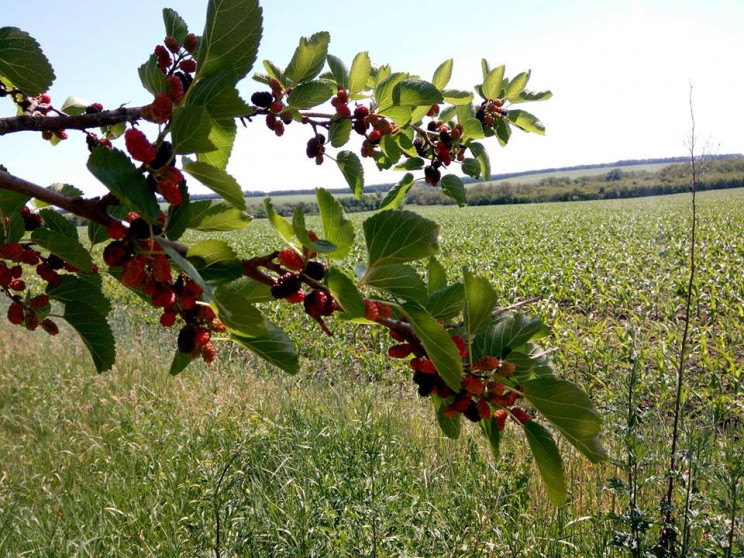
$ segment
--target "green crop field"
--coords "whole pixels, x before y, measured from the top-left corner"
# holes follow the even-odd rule
[[[582,177],[597,176],[603,176],[614,169],[619,169],[625,172],[646,172],[650,174],[656,172],[671,164],[666,162],[664,163],[643,163],[619,166],[607,165],[600,168],[575,169],[571,170],[560,170],[544,172],[537,172],[509,178],[484,182],[484,184],[500,184],[506,182],[510,182],[514,184],[533,184],[545,179],[550,178],[558,179],[563,178],[574,179]]]
[[[683,326],[690,224],[690,195],[626,200],[470,208],[422,208],[442,224],[441,262],[455,274],[463,265],[488,275],[505,305],[539,296],[529,308],[554,326],[549,345],[559,374],[583,385],[605,418],[601,436],[612,460],[594,467],[561,443],[571,498],[560,509],[550,506],[519,430],[509,423],[499,458],[492,456],[475,429],[466,428],[459,441],[446,440],[438,433],[429,400],[419,400],[407,366],[384,356],[391,339],[374,329],[334,322],[332,339],[283,304],[270,308],[271,318],[286,326],[305,358],[299,375],[283,375],[234,346],[224,345],[214,365],[195,364],[176,378],[166,373],[175,347],[175,332],[156,327],[157,316],[109,281],[117,297],[112,325],[122,333],[115,370],[96,377],[88,353],[69,329],[52,338],[0,322],[0,556],[214,556],[217,535],[222,556],[599,557],[643,556],[658,537],[659,504],[665,492],[676,372]],[[679,536],[686,556],[743,556],[744,420],[744,189],[699,193],[698,258],[676,490],[677,521],[690,527]],[[247,257],[281,244],[264,220],[255,220],[237,242],[236,249]],[[351,216],[359,226],[365,215]]]

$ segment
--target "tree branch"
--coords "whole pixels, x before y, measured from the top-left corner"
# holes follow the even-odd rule
[[[88,198],[70,198],[58,192],[32,183],[0,170],[0,189],[10,190],[39,200],[107,227],[114,220],[106,211],[106,207],[118,204],[118,201],[113,194],[108,194],[103,197]]]
[[[59,131],[67,129],[73,129],[84,130],[126,122],[134,122],[142,118],[142,107],[122,108],[90,114],[85,114],[77,116],[35,116],[23,115],[14,117],[0,118],[0,136],[21,131]]]

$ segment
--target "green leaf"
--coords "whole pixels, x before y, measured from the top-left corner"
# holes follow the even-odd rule
[[[198,81],[194,86],[188,97],[188,105],[200,105],[204,107],[211,118],[215,119],[226,118],[232,118],[240,116],[248,116],[251,112],[251,107],[240,97],[235,85],[235,73],[230,69],[225,69]]]
[[[483,419],[479,422],[479,426],[484,436],[488,441],[493,454],[495,458],[499,458],[499,452],[500,440],[501,436],[496,419],[488,418],[490,419]]]
[[[396,166],[394,170],[419,170],[423,168],[425,164],[425,160],[420,157],[411,157],[406,159],[403,163]]]
[[[433,75],[432,84],[440,91],[444,89],[449,82],[452,74],[453,64],[453,59],[450,58],[437,67]]]
[[[264,209],[270,224],[287,243],[291,243],[295,235],[292,224],[286,219],[275,211],[271,199],[267,197],[263,201]]]
[[[211,304],[217,315],[231,334],[246,338],[255,338],[264,337],[269,334],[267,323],[260,312],[253,304],[253,300],[249,296],[252,292],[246,289],[247,285],[244,281],[238,280],[218,286],[214,292],[214,297]]]
[[[472,92],[459,90],[443,90],[443,96],[444,102],[457,106],[462,105],[466,105],[473,101],[474,96]]]
[[[163,18],[166,32],[166,36],[172,36],[177,39],[182,45],[188,33],[188,27],[186,23],[175,10],[168,8],[163,8]]]
[[[229,160],[233,147],[237,131],[237,127],[233,118],[222,118],[218,119],[212,119],[212,126],[207,139],[217,148],[213,151],[198,153],[196,159],[200,162],[206,163],[218,168],[225,169]]]
[[[483,180],[490,180],[490,171],[491,173],[490,160],[487,151],[482,144],[475,142],[469,142],[468,146],[471,152],[479,163],[481,167],[481,173],[483,177]]]
[[[487,60],[482,58],[481,62],[482,76],[484,78],[488,75],[491,70],[490,66]]]
[[[400,148],[394,136],[387,135],[382,137],[379,147],[389,160],[393,162],[397,162],[400,158],[402,153]]]
[[[282,84],[285,89],[291,85],[284,72],[281,68],[272,62],[268,60],[264,60],[263,65],[267,72],[270,78],[276,79]],[[270,79],[266,79],[265,82],[267,85],[270,83]],[[256,76],[253,77],[256,79]]]
[[[357,54],[353,60],[349,77],[349,94],[354,95],[366,89],[367,89],[367,83],[371,70],[371,61],[367,52],[365,51]]]
[[[567,440],[591,461],[595,463],[608,458],[597,437],[600,430],[601,418],[588,396],[573,383],[550,376],[545,376],[524,382],[525,396],[535,408],[559,430]]]
[[[53,231],[73,239],[78,239],[77,228],[74,223],[55,210],[51,209],[42,209],[39,213],[43,220],[46,227],[52,231]]]
[[[216,193],[235,207],[241,210],[245,210],[246,206],[245,199],[242,191],[236,180],[224,170],[202,162],[190,162],[183,167],[183,170]]]
[[[446,123],[452,120],[457,114],[458,106],[448,106],[441,111],[438,117],[438,119]]]
[[[90,255],[77,238],[65,236],[56,231],[43,227],[33,231],[31,238],[35,243],[60,257],[71,264],[87,272],[92,272],[93,261]]]
[[[398,298],[408,301],[415,302],[422,305],[426,303],[428,296],[427,288],[425,283],[411,266],[400,264],[394,264],[372,268],[365,276],[364,284],[368,286],[388,293]]]
[[[469,138],[478,139],[485,137],[483,126],[479,120],[475,118],[468,118],[463,124],[463,134]]]
[[[294,83],[300,83],[311,80],[317,76],[321,71],[324,65],[327,54],[328,45],[330,41],[330,34],[324,31],[313,34],[310,38],[301,37],[299,45],[295,51],[291,60],[285,71],[285,75]]]
[[[443,434],[450,439],[458,439],[461,431],[461,417],[459,414],[453,417],[446,417],[443,411],[446,404],[442,399],[435,394],[432,394],[431,397],[435,410],[438,424]]]
[[[234,251],[225,241],[216,239],[208,239],[192,245],[188,248],[186,257],[199,272],[205,281],[219,282],[221,283],[231,281],[243,276],[243,268]]]
[[[350,119],[343,118],[343,119],[332,120],[329,131],[329,140],[332,146],[337,148],[343,146],[349,141],[352,128],[352,124]]]
[[[161,211],[154,194],[149,188],[145,179],[133,164],[127,155],[118,149],[109,149],[102,146],[97,146],[88,158],[87,167],[91,173],[111,191],[122,203],[152,224],[159,218]]]
[[[427,266],[428,286],[428,290],[430,295],[439,290],[447,286],[447,277],[445,267],[432,255],[428,260]]]
[[[551,434],[545,427],[533,421],[529,421],[522,425],[532,453],[534,457],[551,502],[556,506],[562,505],[566,498],[566,486],[560,454]]]
[[[215,290],[215,296],[222,301],[224,307],[224,301],[235,299],[239,300],[241,304],[256,304],[275,300],[271,294],[271,290],[269,286],[246,277],[242,277],[231,282],[217,286]]]
[[[364,221],[363,226],[368,256],[368,270],[374,267],[400,263],[405,263],[424,258],[436,254],[439,250],[439,224],[410,211],[379,212]]]
[[[446,330],[432,317],[424,310],[414,303],[406,303],[401,309],[408,318],[417,336],[421,341],[430,359],[436,367],[439,374],[452,390],[459,393],[463,367],[459,352]]]
[[[237,81],[245,77],[254,64],[262,32],[262,12],[257,0],[210,0],[208,5],[205,28],[202,36],[198,58],[197,79],[205,77],[226,68],[233,69]]]
[[[297,206],[294,211],[292,224],[294,231],[296,237],[303,246],[309,250],[321,252],[330,253],[336,250],[336,245],[325,240],[319,240],[315,241],[311,240],[310,236],[306,227],[303,209],[301,206]]]
[[[24,205],[31,199],[30,197],[10,190],[0,189],[0,218],[10,217],[21,210]]]
[[[316,81],[310,82],[302,83],[294,88],[289,95],[287,100],[290,107],[294,109],[308,109],[324,103],[330,99],[334,93],[333,89],[329,85]]]
[[[28,95],[36,95],[46,92],[51,86],[55,78],[53,69],[36,40],[27,33],[17,28],[11,27],[2,27],[0,31],[0,74],[9,80],[19,89]]]
[[[504,85],[504,79],[505,67],[504,65],[500,65],[489,72],[485,77],[482,87],[482,96],[486,99],[497,99]]]
[[[107,228],[100,225],[90,220],[87,227],[87,235],[89,242],[93,245],[103,242],[107,241],[109,239],[107,231]]]
[[[84,114],[86,109],[90,104],[89,102],[85,100],[75,96],[68,96],[65,100],[60,110],[66,114],[70,116],[75,116],[79,115]]]
[[[342,205],[335,197],[326,190],[319,187],[316,191],[316,196],[323,227],[325,241],[335,244],[336,248],[330,255],[336,260],[341,260],[346,256],[353,245],[355,235],[353,223],[347,219]]]
[[[265,321],[269,333],[265,336],[251,338],[232,335],[231,337],[234,341],[250,350],[256,354],[261,358],[273,364],[288,373],[293,374],[299,372],[299,359],[293,344],[284,332],[278,327],[271,322]]]
[[[518,96],[510,100],[511,104],[515,104],[523,102],[548,100],[552,97],[552,91],[544,91],[534,92],[525,90],[521,92]]]
[[[342,60],[335,56],[329,54],[326,59],[328,63],[330,70],[334,80],[337,84],[341,84],[344,88],[348,89],[350,82],[350,75],[348,69]]]
[[[505,87],[505,97],[510,101],[514,98],[518,98],[524,90],[531,75],[531,70],[526,72],[521,72],[511,79]]]
[[[456,283],[452,285],[443,287],[435,291],[429,296],[429,300],[426,306],[426,310],[430,313],[432,317],[438,320],[450,320],[455,318],[462,311],[465,300],[465,291],[462,283]]]
[[[158,58],[155,54],[151,54],[147,61],[139,67],[138,72],[143,87],[149,92],[154,95],[158,93],[165,92],[167,88],[166,79],[163,73],[157,65]]]
[[[383,110],[378,110],[379,114],[385,116],[394,122],[400,127],[405,127],[411,121],[412,115],[412,110],[410,107],[400,106],[393,106],[391,105]]]
[[[492,285],[484,277],[476,277],[466,269],[463,270],[465,293],[464,322],[470,337],[485,332],[488,328],[492,321],[492,312],[497,303],[498,297]]]
[[[211,302],[213,295],[213,288],[208,284],[190,261],[184,257],[165,239],[156,238],[163,249],[171,259],[173,264],[191,278],[202,290],[202,297],[205,302]]]
[[[528,132],[532,132],[541,135],[545,135],[545,126],[539,119],[530,113],[519,109],[510,109],[507,117],[510,122],[522,130]]]
[[[59,282],[55,287],[47,286],[46,293],[51,298],[65,305],[75,305],[79,303],[91,308],[105,318],[111,310],[111,304],[109,300],[102,292],[102,278],[100,274],[94,274],[66,274],[60,275]]]
[[[336,162],[344,177],[353,193],[356,198],[361,198],[364,186],[364,172],[361,162],[355,153],[345,150],[338,152],[336,158]]]
[[[212,122],[205,107],[198,105],[189,105],[181,108],[174,113],[171,119],[171,132],[173,153],[180,154],[197,153],[213,151],[218,148],[209,139],[210,132],[212,127]]]
[[[8,242],[17,242],[21,240],[25,234],[25,224],[20,214],[21,213],[13,213],[10,217],[6,217],[0,224],[0,244]]]
[[[233,231],[240,230],[248,226],[252,219],[249,215],[234,206],[218,200],[199,200],[201,201],[191,202],[190,207],[188,224],[188,228],[207,232],[226,231]]]
[[[480,176],[481,170],[480,163],[475,159],[471,158],[467,158],[462,161],[462,171],[467,175],[473,178],[478,179]]]
[[[444,99],[441,92],[432,84],[423,80],[406,79],[397,83],[393,90],[392,97],[394,105],[399,106],[408,106],[412,107],[419,106],[431,106],[438,103],[443,102]]]
[[[392,188],[388,192],[378,208],[378,210],[382,210],[397,209],[403,202],[407,193],[414,186],[414,175],[410,173],[406,173],[402,179]]]
[[[380,79],[382,74],[378,74],[378,82],[375,89],[375,99],[378,105],[378,112],[381,113],[395,104],[393,98],[393,91],[398,83],[408,78],[409,74],[402,72],[397,72],[395,73],[391,73],[382,79]]]
[[[474,341],[473,358],[477,359],[481,356],[496,356],[500,358],[508,358],[508,353],[521,347],[527,342],[544,337],[550,333],[550,328],[546,326],[537,318],[531,319],[522,314],[503,314],[496,322],[491,324],[483,334],[477,336]]]
[[[455,200],[459,207],[465,206],[467,202],[466,197],[466,192],[465,187],[461,179],[455,175],[449,174],[441,178],[440,185],[442,191],[445,195]]]
[[[181,204],[177,206],[169,206],[167,214],[167,220],[164,235],[171,240],[177,240],[183,235],[188,227],[191,214],[192,204],[189,192],[185,188],[181,188],[182,195],[183,199]]]
[[[360,318],[365,316],[365,309],[364,300],[355,285],[353,280],[347,276],[337,268],[333,267],[328,270],[326,277],[326,284],[334,298],[344,310],[344,317],[348,319]]]
[[[501,146],[505,146],[508,142],[510,138],[511,134],[511,128],[507,120],[500,118],[496,120],[494,128],[496,133],[497,138]]]
[[[81,302],[74,303],[65,305],[64,318],[78,333],[90,353],[98,374],[110,369],[115,361],[116,353],[114,336],[110,326],[103,315],[94,308]]]
[[[176,348],[169,372],[170,375],[174,376],[179,374],[191,363],[192,359],[191,355],[188,353],[184,353],[177,349]]]

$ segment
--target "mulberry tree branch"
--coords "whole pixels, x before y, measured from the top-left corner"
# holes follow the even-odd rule
[[[73,129],[84,130],[126,122],[135,122],[142,118],[142,107],[123,108],[75,116],[37,116],[23,115],[14,117],[0,118],[0,136],[23,131],[59,131],[67,129]]]

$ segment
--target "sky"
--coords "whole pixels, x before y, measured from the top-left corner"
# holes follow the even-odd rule
[[[350,64],[357,51],[368,51],[374,65],[391,64],[393,71],[406,71],[429,80],[437,66],[449,57],[455,58],[451,88],[470,89],[482,80],[479,60],[486,58],[492,66],[506,64],[507,77],[531,68],[533,74],[527,89],[553,91],[551,100],[519,106],[537,115],[548,129],[545,136],[515,132],[505,149],[494,140],[487,142],[494,173],[685,155],[690,128],[690,85],[699,144],[713,154],[744,153],[744,74],[740,67],[744,48],[744,3],[740,0],[635,0],[525,0],[514,2],[478,0],[410,2],[392,1],[264,0],[264,34],[254,71],[261,71],[264,58],[286,67],[301,36],[324,30],[331,32],[330,52]],[[39,0],[31,3],[0,0],[0,27],[13,26],[28,32],[42,45],[58,76],[49,92],[58,107],[71,94],[110,108],[147,104],[152,97],[139,84],[137,70],[164,36],[162,7],[175,8],[198,35],[203,29],[207,0],[172,0],[169,5],[147,0],[120,2]],[[345,187],[345,181],[331,160],[319,167],[303,153],[312,130],[294,122],[282,138],[275,137],[259,120],[240,131],[228,170],[245,190],[265,190]],[[70,132],[70,139],[53,148],[35,132],[0,136],[0,161],[14,174],[43,186],[57,182],[72,183],[91,196],[106,192],[84,166],[88,155],[83,134]],[[365,182],[371,184],[397,181],[401,175],[391,170],[380,174],[373,165],[365,165]],[[238,87],[245,99],[263,86],[248,77]],[[0,117],[14,115],[10,101],[0,99]],[[347,148],[358,151],[361,144],[355,137]]]

